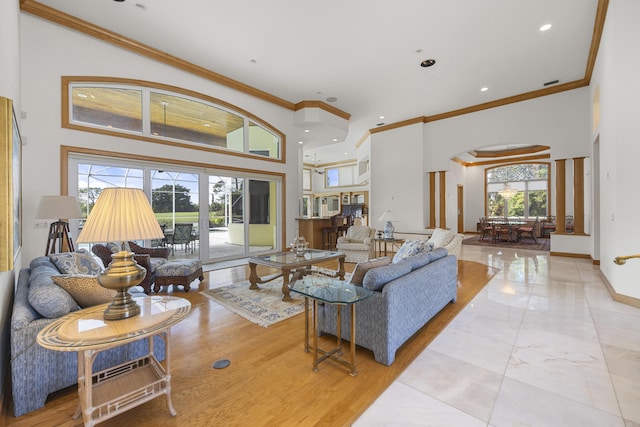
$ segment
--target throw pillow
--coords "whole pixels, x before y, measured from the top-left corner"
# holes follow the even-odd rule
[[[108,289],[103,287],[99,284],[97,276],[85,275],[59,275],[57,276],[52,276],[52,280],[59,286],[68,292],[74,299],[80,307],[84,308],[101,304],[111,302],[116,293],[114,289]]]
[[[392,262],[390,257],[382,257],[358,263],[355,268],[350,279],[350,283],[354,285],[361,286],[365,275],[370,269],[381,266],[387,265]]]
[[[407,262],[398,262],[400,263],[390,264],[369,270],[366,274],[363,281],[363,286],[374,291],[381,291],[386,284],[399,277],[411,272],[411,264]]]
[[[450,230],[446,230],[439,228],[435,228],[429,240],[428,241],[432,243],[434,247],[442,247],[447,245],[453,239],[454,235]]]
[[[48,255],[51,260],[62,273],[67,274],[71,274],[98,275],[102,271],[101,267],[90,253],[84,249],[80,249],[75,252],[70,252]]]
[[[403,244],[395,255],[392,261],[394,264],[405,258],[421,253],[430,251],[432,247],[432,243],[426,241],[420,240],[415,240],[411,241],[407,241]]]
[[[68,292],[58,286],[52,281],[51,277],[60,273],[50,261],[48,257],[40,257],[31,262],[30,266],[31,272],[29,276],[29,286],[27,298],[30,305],[41,316],[47,318],[57,318],[76,310],[80,308]]]

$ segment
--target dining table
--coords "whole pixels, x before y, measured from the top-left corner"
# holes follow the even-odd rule
[[[494,240],[498,241],[504,241],[508,243],[513,242],[517,242],[519,237],[517,231],[518,227],[522,226],[527,224],[527,221],[521,220],[512,220],[505,218],[487,218],[487,222],[493,226],[494,234]],[[506,232],[502,232],[503,227],[507,228]],[[501,236],[506,236],[506,240],[502,240]]]

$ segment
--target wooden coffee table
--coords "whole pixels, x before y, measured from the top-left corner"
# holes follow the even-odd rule
[[[258,284],[269,282],[279,277],[283,277],[282,292],[283,294],[282,301],[291,301],[289,285],[291,274],[297,272],[304,275],[311,273],[311,266],[315,264],[321,263],[332,260],[338,260],[339,264],[339,268],[337,274],[340,279],[344,279],[345,271],[344,267],[345,255],[343,252],[316,250],[310,249],[303,256],[298,256],[293,252],[289,251],[277,253],[265,256],[253,257],[249,259],[250,275],[250,289],[259,289]],[[256,270],[257,265],[270,267],[281,270],[281,274],[274,275],[263,278],[259,277]]]

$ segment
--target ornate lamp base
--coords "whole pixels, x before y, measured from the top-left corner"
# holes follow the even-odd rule
[[[117,292],[112,301],[104,313],[104,320],[119,320],[132,317],[140,313],[140,308],[136,302],[132,299],[128,291],[129,288],[138,285],[146,276],[146,269],[135,262],[133,253],[122,250],[112,255],[112,261],[102,274],[98,278],[99,283],[104,287],[110,289],[115,289]]]

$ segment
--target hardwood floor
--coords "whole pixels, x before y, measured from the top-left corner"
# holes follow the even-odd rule
[[[374,361],[372,352],[362,348],[357,349],[358,376],[351,377],[343,366],[330,360],[321,364],[317,373],[312,372],[311,355],[304,352],[304,316],[300,315],[266,328],[255,325],[201,295],[200,290],[247,279],[250,274],[246,266],[223,269],[207,273],[199,288],[186,293],[181,290],[169,293],[186,298],[192,303],[192,311],[186,319],[172,328],[172,402],[178,413],[176,417],[170,416],[164,397],[155,399],[105,422],[101,426],[304,426],[342,426],[351,424],[360,415],[494,275],[495,270],[485,265],[468,261],[459,261],[458,302],[449,305],[398,350],[395,362],[389,368]],[[78,405],[76,386],[51,394],[43,409],[15,418],[9,401],[8,413],[0,417],[0,426],[82,426],[81,419],[71,419]],[[219,359],[230,359],[231,365],[224,369],[213,369],[212,364]],[[263,267],[258,273],[275,272]],[[348,263],[347,270],[352,270],[354,265]]]

